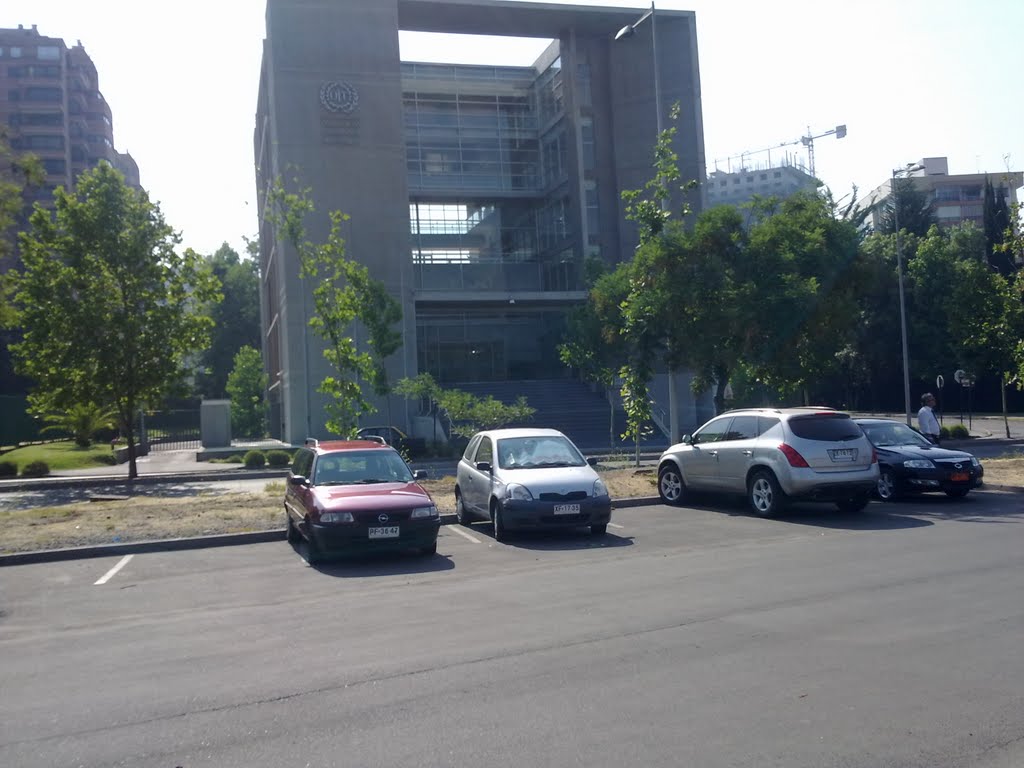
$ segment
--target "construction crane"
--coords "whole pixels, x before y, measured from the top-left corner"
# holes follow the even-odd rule
[[[818,134],[813,134],[808,126],[807,133],[797,139],[783,142],[773,146],[756,150],[747,151],[725,158],[726,165],[731,168],[731,160],[740,159],[742,164],[747,156],[766,152],[770,153],[774,149],[800,144],[807,148],[809,164],[810,175],[816,178],[814,149],[814,140],[835,134],[837,139],[845,138],[847,131],[845,124]],[[719,161],[715,160],[716,170]]]

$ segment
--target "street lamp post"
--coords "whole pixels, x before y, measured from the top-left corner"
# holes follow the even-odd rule
[[[657,44],[657,28],[655,4],[652,0],[650,9],[634,22],[621,28],[614,37],[616,41],[633,36],[638,25],[642,24],[646,19],[650,18],[652,30],[653,81],[656,115],[656,141],[660,141],[664,130],[663,121],[662,94],[660,84],[659,62]],[[670,372],[669,389],[669,405],[670,439],[672,444],[678,443],[680,438],[678,422],[678,398],[674,373]],[[660,207],[663,212],[667,211],[669,201],[663,196],[660,201]]]
[[[663,123],[658,54],[657,49],[657,33],[655,4],[652,0],[650,9],[634,22],[621,28],[614,37],[615,41],[634,36],[637,27],[650,17],[652,28],[652,51],[654,75],[653,81],[655,94],[657,136],[660,138],[663,128]]]
[[[923,169],[922,165],[908,164],[905,168],[892,170],[892,191],[897,260],[899,303],[904,393],[906,424],[912,427],[909,368],[908,341],[905,302],[904,275],[899,223],[899,203],[897,187],[897,179],[899,175],[906,174]]]

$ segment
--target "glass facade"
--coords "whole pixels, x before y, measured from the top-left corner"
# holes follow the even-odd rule
[[[430,373],[438,383],[498,381],[560,378],[567,375],[567,370],[558,358],[557,346],[563,339],[565,328],[565,313],[560,310],[547,311],[511,310],[507,311],[481,310],[457,312],[419,308],[417,312],[418,371]]]
[[[541,74],[533,67],[464,66],[403,62],[403,114],[409,191],[410,241],[415,288],[420,298],[416,309],[418,368],[443,383],[563,377],[567,371],[556,355],[565,327],[566,304],[546,309],[515,307],[510,294],[582,291],[582,254],[594,248],[582,240],[579,221],[587,220],[592,241],[596,241],[597,219],[593,123],[589,117],[580,117],[586,200],[575,201],[571,186],[574,133],[566,109],[561,58],[556,58]],[[462,294],[448,303],[424,299],[424,291]],[[580,69],[585,100],[589,103],[589,68]]]

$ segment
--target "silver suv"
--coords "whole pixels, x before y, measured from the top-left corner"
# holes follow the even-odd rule
[[[688,491],[745,494],[754,512],[765,517],[779,513],[789,499],[834,501],[841,511],[860,511],[866,507],[879,476],[878,460],[874,449],[859,426],[848,414],[830,409],[812,407],[779,409],[757,408],[731,411],[717,416],[664,452],[659,460],[658,481],[659,494],[664,503],[682,505]]]

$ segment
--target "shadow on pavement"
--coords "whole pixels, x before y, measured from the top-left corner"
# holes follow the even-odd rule
[[[929,519],[979,523],[1024,523],[1024,496],[1017,494],[978,493],[973,492],[966,497],[960,499],[948,498],[941,494],[928,494],[906,497],[884,505],[887,512],[894,516],[912,515]]]
[[[633,537],[616,535],[610,531],[603,535],[593,535],[586,526],[578,529],[561,529],[549,531],[514,531],[506,533],[506,538],[501,543],[506,546],[521,549],[541,551],[575,551],[627,547],[633,545]],[[486,536],[493,540],[493,529],[485,522],[468,528],[478,535]]]
[[[438,554],[428,556],[410,549],[406,552],[370,553],[345,556],[312,565],[312,569],[326,576],[341,578],[356,578],[419,574],[452,570],[455,566],[449,557]],[[298,555],[308,562],[306,542],[290,545]]]
[[[930,526],[934,522],[891,513],[887,505],[872,501],[864,511],[852,513],[839,511],[833,503],[791,502],[779,515],[766,519],[766,522],[801,525],[840,530],[887,530],[906,529]],[[686,506],[712,512],[718,512],[733,516],[757,518],[742,497],[719,498],[704,497],[689,500]]]

